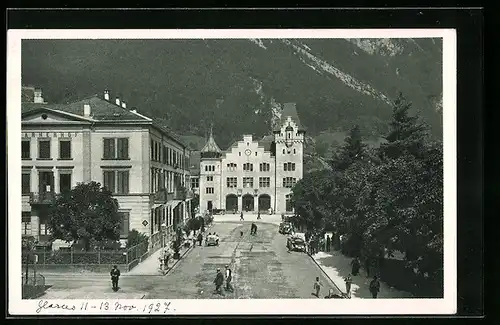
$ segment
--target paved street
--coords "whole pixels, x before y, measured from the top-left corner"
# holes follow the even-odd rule
[[[312,294],[315,277],[319,276],[323,287],[319,297],[326,295],[329,288],[335,288],[310,257],[303,253],[288,253],[286,247],[286,236],[278,234],[276,223],[279,223],[279,216],[268,216],[273,218],[272,223],[258,223],[257,235],[250,235],[250,225],[256,216],[246,216],[244,222],[238,222],[239,216],[215,216],[216,223],[209,231],[218,233],[221,239],[219,247],[197,247],[190,252],[165,276],[159,275],[156,264],[151,263],[151,269],[140,274],[124,274],[120,279],[120,292],[114,293],[111,289],[109,275],[86,274],[66,276],[46,274],[46,283],[53,286],[43,298],[90,298],[126,298],[135,299],[140,298],[215,299],[220,298],[233,299],[256,298],[315,298]],[[233,272],[233,284],[235,291],[221,296],[214,294],[213,282],[217,268],[223,269],[226,264],[231,265]],[[242,230],[244,235],[239,235]]]

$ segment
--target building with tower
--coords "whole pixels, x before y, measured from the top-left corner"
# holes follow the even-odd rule
[[[273,135],[257,140],[251,135],[244,135],[242,139],[233,143],[226,151],[222,151],[215,141],[211,131],[207,141],[200,154],[199,194],[200,198],[200,210],[205,211],[215,209],[222,209],[228,213],[241,211],[254,212],[268,212],[270,209],[276,213],[292,213],[293,209],[290,201],[292,188],[303,175],[303,150],[305,130],[301,124],[298,116],[295,103],[285,103],[283,107],[281,117],[273,130]]]

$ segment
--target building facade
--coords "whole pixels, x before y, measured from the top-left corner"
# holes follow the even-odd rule
[[[125,242],[129,232],[132,228],[153,238],[150,243],[160,239],[160,233],[171,234],[176,226],[183,223],[189,216],[191,195],[189,177],[189,150],[185,145],[160,124],[132,109],[127,109],[126,104],[118,98],[111,100],[107,91],[101,96],[95,95],[88,98],[67,104],[46,104],[41,97],[41,91],[36,90],[33,102],[25,99],[30,97],[23,93],[22,113],[22,235],[35,237],[41,243],[50,241],[50,230],[48,224],[47,207],[54,202],[57,194],[67,191],[82,182],[98,182],[111,191],[119,204],[119,211],[122,216],[121,241]]]
[[[205,211],[215,209],[222,209],[229,213],[242,211],[255,212],[259,211],[264,212],[271,210],[277,213],[292,213],[293,209],[290,202],[292,186],[303,177],[303,150],[305,131],[299,120],[294,103],[285,103],[283,107],[281,119],[273,130],[273,135],[259,140],[254,139],[252,135],[244,135],[242,140],[235,142],[224,152],[218,147],[211,133],[205,147],[201,150],[199,183],[200,203],[200,210]]]

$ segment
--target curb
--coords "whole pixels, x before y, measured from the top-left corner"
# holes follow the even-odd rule
[[[314,258],[313,256],[308,253],[306,254],[311,258],[314,263],[321,271],[326,277],[334,286],[342,295],[346,295],[346,293],[337,286],[337,285],[326,272],[319,264]]]
[[[187,250],[182,253],[179,259],[176,260],[174,264],[170,267],[169,268],[163,275],[164,276],[168,275],[183,259],[187,254],[193,250],[195,246],[190,246]],[[213,225],[213,223],[211,223],[210,226],[205,228],[205,230],[206,230],[210,229]]]

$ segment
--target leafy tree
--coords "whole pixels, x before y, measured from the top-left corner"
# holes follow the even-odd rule
[[[127,240],[127,248],[133,247],[142,243],[147,243],[149,242],[149,238],[146,234],[139,232],[135,229],[133,229],[129,232]]]
[[[425,140],[427,139],[427,126],[421,122],[418,116],[410,116],[409,111],[413,105],[407,100],[401,92],[398,97],[394,102],[392,119],[389,125],[389,131],[385,138],[388,142],[380,147],[382,155],[391,158],[397,158],[405,153],[409,153],[417,156],[421,156]]]
[[[89,250],[94,243],[107,239],[112,240],[118,240],[120,235],[121,216],[118,212],[118,201],[112,197],[112,193],[98,183],[94,182],[88,183],[80,183],[70,191],[62,194],[57,198],[55,204],[50,208],[49,213],[50,219],[48,225],[51,231],[53,238],[68,241],[82,241],[86,250]]]
[[[363,143],[359,126],[356,125],[350,129],[349,135],[345,138],[343,146],[340,149],[339,153],[334,156],[332,163],[332,167],[336,170],[343,170],[349,167],[353,163],[357,160],[361,159],[365,157],[366,146],[367,145]]]
[[[195,216],[196,209],[199,207],[199,195],[195,194],[190,202],[191,216]]]

